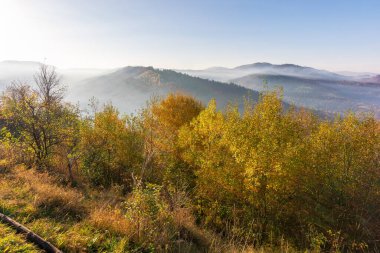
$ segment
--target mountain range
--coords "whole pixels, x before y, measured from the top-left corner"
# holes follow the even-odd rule
[[[171,92],[181,92],[193,95],[206,104],[211,98],[215,98],[220,108],[225,107],[229,101],[236,103],[242,106],[244,97],[249,96],[252,100],[257,100],[260,91],[282,88],[284,101],[300,107],[306,107],[318,111],[330,113],[339,113],[349,110],[357,112],[374,112],[376,117],[380,118],[380,75],[372,73],[333,72],[291,64],[276,65],[268,63],[255,63],[232,68],[216,67],[200,70],[172,70],[149,67],[125,67],[114,69],[56,69],[62,77],[62,82],[68,85],[68,99],[73,102],[79,102],[83,108],[87,105],[89,98],[94,96],[104,103],[112,101],[122,112],[131,113],[145,105],[146,101],[153,96],[161,96]],[[13,80],[31,82],[34,74],[41,63],[33,62],[0,61],[0,90],[4,90],[6,86]]]
[[[197,98],[206,104],[213,98],[217,101],[217,104],[220,109],[226,107],[228,103],[238,104],[241,109],[244,102],[244,98],[249,98],[255,101],[259,98],[259,92],[231,83],[227,83],[204,79],[177,72],[172,70],[162,69],[158,69],[151,67],[129,67],[105,70],[83,69],[56,69],[61,77],[62,83],[67,86],[67,99],[72,102],[80,104],[81,108],[86,108],[91,98],[95,97],[99,102],[103,104],[111,102],[123,113],[133,113],[145,106],[148,100],[156,96],[164,96],[171,92],[179,92],[191,95]],[[38,70],[41,64],[37,62],[24,62],[8,61],[6,62],[0,62],[0,90],[5,90],[6,86],[15,81],[33,84],[33,76]]]
[[[253,90],[260,91],[270,90],[279,88],[283,88],[283,95],[286,102],[320,111],[331,113],[340,113],[350,110],[357,112],[373,112],[378,117],[380,117],[380,75],[373,73],[350,73],[346,75],[318,69],[291,64],[276,65],[268,63],[253,63],[255,64],[244,65],[233,68],[224,68],[218,67],[201,70],[179,70],[180,72],[195,76],[226,82],[232,82]]]
[[[74,87],[72,87],[69,97],[71,101],[79,98],[80,101],[87,101],[92,95],[104,103],[111,102],[124,112],[132,112],[139,108],[143,107],[149,99],[155,96],[163,96],[171,92],[179,92],[191,95],[197,98],[206,104],[213,98],[216,100],[219,108],[224,108],[229,102],[238,104],[241,109],[245,97],[257,100],[259,96],[259,92],[245,88],[236,84],[220,82],[194,77],[171,70],[161,69],[156,69],[152,67],[125,67],[108,74],[99,76],[81,81]]]

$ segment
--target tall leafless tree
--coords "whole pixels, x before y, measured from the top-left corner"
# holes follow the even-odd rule
[[[38,92],[43,102],[47,105],[54,103],[58,103],[62,101],[66,88],[62,85],[55,69],[55,67],[43,64],[40,66],[40,70],[34,77],[35,82],[38,88]]]

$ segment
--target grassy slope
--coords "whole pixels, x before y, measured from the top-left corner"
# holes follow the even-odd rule
[[[0,210],[13,218],[52,243],[65,252],[124,252],[127,248],[126,241],[122,234],[111,231],[107,227],[103,228],[97,228],[96,223],[92,221],[92,217],[88,210],[92,207],[96,210],[102,210],[94,206],[90,199],[91,196],[85,197],[82,193],[77,190],[60,186],[56,179],[46,174],[43,175],[32,170],[26,170],[20,166],[7,173],[0,176]]]
[[[21,252],[30,253],[37,253],[42,252],[36,246],[32,244],[27,242],[23,235],[17,234],[16,234],[14,230],[0,223],[0,252],[9,253],[23,253]]]
[[[149,222],[149,218],[137,225],[135,220],[127,220],[124,205],[128,198],[115,189],[107,190],[98,190],[84,188],[78,189],[66,186],[60,182],[60,178],[44,173],[37,172],[33,169],[28,170],[21,166],[17,166],[6,172],[0,172],[0,211],[24,225],[65,252],[151,252],[155,251],[168,252],[199,252],[199,247],[204,247],[201,242],[214,239],[205,238],[208,234],[195,226],[187,210],[181,209],[167,214],[171,221],[168,227],[165,221],[159,224]],[[142,233],[136,232],[136,227],[141,228]]]
[[[280,249],[268,247],[264,249],[252,249],[248,247],[243,250],[239,247],[239,251],[234,244],[229,242],[222,242],[219,237],[197,227],[194,223],[189,212],[183,209],[178,209],[168,213],[168,217],[172,220],[171,225],[165,230],[167,219],[162,223],[145,224],[140,222],[138,226],[146,226],[143,234],[136,233],[136,224],[134,220],[128,221],[123,205],[128,199],[114,189],[108,191],[104,190],[98,191],[91,189],[77,189],[65,186],[61,183],[59,179],[48,174],[37,172],[33,169],[27,170],[22,166],[17,166],[7,172],[0,172],[0,211],[13,218],[44,238],[65,252],[215,252],[294,252],[287,244]],[[0,234],[6,231],[7,235],[0,238],[0,252],[8,252],[1,248],[11,244],[21,248],[9,252],[39,252],[29,244],[24,243],[22,236],[18,236],[0,226]]]

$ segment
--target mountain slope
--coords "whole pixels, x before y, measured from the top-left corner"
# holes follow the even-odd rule
[[[380,85],[380,75],[375,75],[377,76],[374,76],[363,78],[360,80],[362,82],[372,84],[376,84]]]
[[[248,96],[254,100],[258,99],[259,93],[237,85],[218,82],[204,79],[183,74],[170,70],[160,70],[149,67],[125,67],[112,73],[85,80],[72,89],[69,96],[69,100],[83,102],[94,96],[104,103],[110,101],[122,111],[128,113],[133,112],[145,105],[147,100],[156,95],[161,96],[165,95],[171,92],[181,92],[192,95],[207,104],[212,98],[216,99],[219,108],[223,108],[230,102],[234,102],[242,106],[243,102],[243,98]]]
[[[276,65],[268,63],[256,63],[252,64],[244,65],[234,68],[234,70],[242,70],[251,72],[253,74],[259,74],[282,75],[298,77],[312,79],[316,79],[339,80],[343,80],[347,79],[347,77],[331,72],[323,70],[316,69],[314,68],[301,66],[293,64],[286,64]]]
[[[284,92],[284,101],[317,110],[329,112],[343,112],[350,110],[357,112],[368,112],[373,111],[380,118],[380,85],[370,85],[358,82],[350,81],[328,80],[321,80],[281,75],[254,74],[232,80],[236,83],[248,88],[259,91],[282,87]]]
[[[253,90],[260,91],[282,87],[284,92],[284,100],[289,103],[293,103],[298,106],[305,107],[316,110],[337,113],[352,110],[356,112],[374,112],[379,119],[380,117],[380,83],[379,76],[371,75],[367,76],[355,75],[347,75],[339,74],[323,70],[291,64],[276,65],[268,63],[254,63],[231,68],[213,68],[202,70],[186,70],[182,72],[195,76],[228,82],[233,82]]]
[[[285,64],[277,65],[263,62],[261,63],[255,63],[251,64],[243,65],[233,68],[226,68],[220,67],[210,68],[202,70],[181,70],[182,73],[186,73],[190,75],[221,81],[230,81],[234,79],[249,75],[256,74],[280,75],[287,76],[291,76],[303,78],[323,80],[351,80],[350,77],[323,70],[291,64]]]

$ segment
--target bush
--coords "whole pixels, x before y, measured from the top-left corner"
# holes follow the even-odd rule
[[[153,247],[158,250],[163,250],[173,242],[178,233],[175,228],[173,220],[167,204],[163,200],[160,195],[161,186],[149,184],[145,187],[139,185],[133,190],[126,202],[126,216],[134,232],[132,236],[133,240],[136,244],[141,245],[146,248],[150,248]]]

